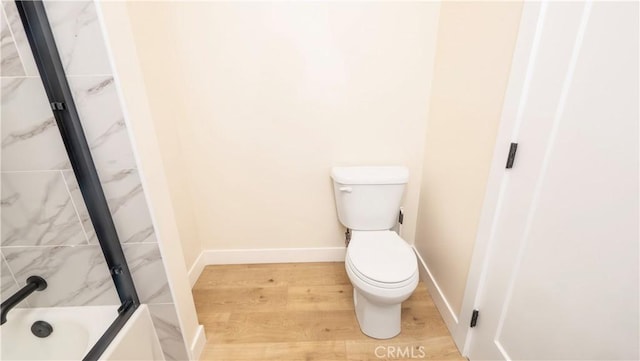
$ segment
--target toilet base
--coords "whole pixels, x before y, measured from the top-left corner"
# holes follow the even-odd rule
[[[362,332],[367,336],[378,339],[388,339],[397,336],[401,330],[401,303],[393,304],[383,304],[373,303],[355,288],[353,294],[356,316],[358,322]]]

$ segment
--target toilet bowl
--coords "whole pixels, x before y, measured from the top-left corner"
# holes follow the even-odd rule
[[[371,337],[379,339],[386,339],[391,338],[399,334],[401,330],[401,303],[411,296],[417,286],[419,278],[416,257],[411,247],[394,232],[390,231],[355,231],[349,244],[345,261],[345,267],[349,278],[354,288],[354,305],[358,322],[363,333]]]

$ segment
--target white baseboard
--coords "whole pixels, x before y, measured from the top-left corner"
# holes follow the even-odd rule
[[[191,288],[193,288],[197,280],[201,274],[205,266],[204,261],[204,252],[201,252],[191,267],[188,272],[188,276]]]
[[[346,247],[323,247],[321,248],[283,248],[249,249],[211,250],[206,250],[202,252],[189,271],[189,278],[192,288],[195,283],[204,269],[208,265],[235,264],[254,264],[277,263],[294,263],[317,262],[337,262],[344,261],[346,252]]]
[[[193,339],[191,345],[190,353],[191,359],[195,361],[199,360],[206,343],[206,337],[203,325],[199,325],[196,334]]]
[[[414,250],[418,258],[419,264],[420,279],[425,283],[432,298],[451,334],[454,334],[458,325],[458,317],[444,295],[434,278],[419,252],[414,246]]]

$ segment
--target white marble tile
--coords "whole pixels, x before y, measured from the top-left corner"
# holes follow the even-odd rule
[[[166,360],[188,360],[188,356],[175,308],[175,304],[150,304],[149,307],[153,322]]]
[[[2,171],[35,170],[71,169],[68,158],[40,78],[21,78],[1,78],[2,122],[1,126],[2,136]],[[95,164],[99,168],[136,168],[135,161],[112,76],[101,77],[75,77],[69,79],[76,105]]]
[[[3,256],[0,252],[0,298],[2,303],[9,297],[16,292],[19,288]]]
[[[0,65],[0,76],[24,76],[25,74],[23,66],[12,35],[10,29],[4,10],[0,8],[0,54],[1,58]]]
[[[2,251],[18,282],[22,282],[32,275],[38,275],[44,278],[48,284],[47,289],[29,296],[29,304],[34,307],[76,306],[93,305],[116,305],[120,303],[103,255],[99,246],[87,245],[83,246],[29,247],[4,247]]]
[[[2,225],[0,243],[3,247],[11,246],[79,245],[89,243],[82,229],[81,224],[66,187],[62,173],[58,171],[47,171],[43,172],[1,172],[1,221]]]
[[[123,251],[133,278],[139,298],[142,303],[168,303],[172,302],[172,298],[169,287],[165,270],[159,249],[157,244],[124,244]]]
[[[114,80],[112,76],[84,76],[80,77],[70,77],[68,81],[73,93],[74,99],[95,164],[99,169],[110,168],[136,168],[135,162]]]
[[[140,179],[136,170],[132,169],[124,169],[122,170],[98,170],[103,189],[121,243],[144,243],[156,242],[156,238],[144,195]],[[72,171],[63,171],[73,201],[81,219],[90,244],[97,244],[98,241],[75,177]]]
[[[68,158],[40,78],[1,78],[0,82],[1,88],[1,104],[0,115],[2,120],[0,126],[2,141],[1,167],[3,171],[44,170],[61,169],[68,168]]]
[[[77,0],[75,1],[46,1],[45,6],[49,20],[65,71],[68,76],[83,75],[112,74],[104,40],[98,20],[94,1]]]
[[[14,41],[22,63],[26,76],[39,76],[38,71],[26,35],[14,1],[2,1],[2,5],[10,28],[13,35]]]

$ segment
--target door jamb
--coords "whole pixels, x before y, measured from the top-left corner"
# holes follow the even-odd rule
[[[500,209],[509,180],[509,173],[517,170],[517,162],[513,169],[505,170],[505,164],[508,151],[512,142],[517,142],[519,115],[526,102],[526,87],[533,69],[533,62],[535,58],[534,45],[535,35],[541,31],[538,20],[543,9],[547,6],[547,1],[541,2],[524,2],[523,8],[506,91],[500,123],[488,178],[479,222],[459,319],[460,321],[452,332],[453,338],[458,348],[464,356],[468,356],[473,333],[467,321],[471,320],[474,309],[481,309],[481,299],[484,281],[495,230],[500,216]]]

